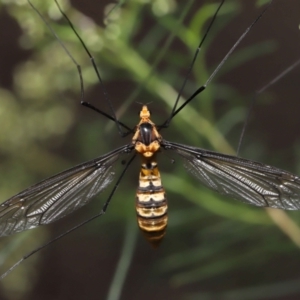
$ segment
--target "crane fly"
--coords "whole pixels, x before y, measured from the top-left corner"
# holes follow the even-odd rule
[[[115,177],[113,168],[124,156],[126,161],[129,154],[132,154],[111,193],[97,217],[105,212],[118,185],[127,169],[135,157],[139,156],[141,160],[141,166],[139,176],[139,183],[136,193],[136,211],[138,224],[145,237],[156,248],[165,235],[168,221],[166,192],[163,187],[156,157],[163,151],[175,153],[183,160],[187,171],[194,175],[202,184],[219,193],[254,206],[277,208],[287,210],[295,210],[300,209],[300,181],[299,177],[289,172],[268,165],[237,157],[165,140],[160,133],[161,129],[168,126],[172,118],[197,95],[203,91],[229,56],[244,37],[249,30],[247,29],[228,53],[204,85],[199,88],[195,93],[178,108],[176,103],[169,119],[162,125],[157,126],[151,119],[151,115],[147,105],[143,105],[140,112],[140,121],[133,130],[128,131],[133,134],[131,142],[104,155],[60,173],[30,187],[0,204],[0,236],[6,236],[53,222],[71,213],[90,202],[93,197],[101,192],[111,184]],[[84,102],[82,104],[100,112],[110,119],[116,122],[118,126],[128,128],[127,126],[117,120],[115,116],[108,115],[98,110],[88,103]],[[265,11],[249,26],[250,30],[259,19]]]
[[[133,151],[141,157],[141,168],[139,178],[139,184],[136,195],[136,210],[139,227],[153,246],[157,246],[165,234],[167,223],[167,201],[161,180],[156,158],[161,149],[174,152],[183,158],[189,171],[204,185],[220,193],[249,204],[257,206],[294,210],[300,209],[300,181],[299,177],[288,172],[271,166],[234,156],[227,155],[203,149],[167,141],[163,139],[154,123],[150,119],[150,112],[145,104],[140,113],[141,120],[137,126],[131,143],[123,146],[103,156],[77,166],[47,179],[29,188],[5,201],[0,207],[0,236],[9,235],[56,221],[86,204],[97,194],[103,190],[112,182],[114,175],[112,168],[122,154],[127,154]]]

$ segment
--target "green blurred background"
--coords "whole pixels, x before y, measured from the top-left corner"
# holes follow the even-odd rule
[[[153,250],[138,231],[135,217],[134,202],[140,162],[135,162],[126,174],[109,207],[106,215],[76,231],[25,261],[1,282],[0,299],[265,299],[300,299],[300,231],[298,227],[300,212],[283,213],[277,209],[269,211],[245,205],[210,192],[185,171],[182,162],[178,159],[172,164],[172,154],[165,153],[160,156],[162,178],[169,201],[169,224],[167,234],[159,249]],[[1,0],[0,10],[0,199],[4,200],[31,185],[58,172],[108,152],[129,141],[120,137],[113,123],[80,105],[80,87],[76,67],[25,0]],[[195,50],[218,3],[213,1],[137,0],[126,1],[112,11],[113,4],[108,1],[59,1],[95,58],[109,95],[121,120],[132,128],[137,122],[141,103],[149,103],[154,122],[160,124],[167,118],[191,62]],[[228,60],[206,90],[184,109],[162,133],[165,139],[225,153],[235,153],[244,120],[253,94],[300,57],[300,3],[296,0],[276,2]],[[300,174],[299,138],[300,118],[299,84],[300,70],[296,68],[279,82],[259,96],[244,138],[240,156],[270,164]],[[183,95],[186,98],[205,82],[214,69],[237,39],[260,12],[264,1],[234,1],[228,0],[222,9],[201,51]],[[54,224],[1,239],[0,252],[1,274],[25,254],[100,210],[110,190],[110,188],[86,207]],[[52,0],[32,0],[35,6],[46,18],[82,68],[85,86],[85,99],[109,113],[106,101],[88,57]]]

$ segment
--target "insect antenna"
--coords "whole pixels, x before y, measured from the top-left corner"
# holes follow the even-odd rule
[[[268,9],[272,3],[274,1],[272,0],[271,0],[266,7],[242,34],[224,57],[207,80],[204,85],[200,86],[180,107],[175,110],[173,109],[171,116],[161,125],[157,127],[160,129],[167,127],[170,123],[173,118],[191,101],[199,94],[206,89],[206,88],[211,81],[219,71],[223,65],[236,48],[251,30],[254,26],[262,17]],[[199,52],[197,47],[196,55],[195,53],[190,69],[189,68],[189,73]],[[207,31],[211,28],[212,24],[211,24],[213,22],[216,15],[219,9],[216,12],[212,21],[209,26]],[[206,36],[206,33],[204,37],[202,40],[199,45],[199,47],[201,46]],[[178,98],[178,96],[175,102],[175,107],[177,106]],[[179,96],[182,91],[183,88],[180,89]],[[184,88],[185,83],[185,81],[183,86]]]
[[[269,88],[280,80],[286,75],[297,67],[300,63],[300,59],[298,59],[298,60],[291,64],[291,65],[281,72],[274,78],[261,88],[255,92],[253,96],[252,97],[248,110],[247,115],[243,124],[243,125],[240,136],[237,149],[236,156],[238,156],[244,139],[245,133],[246,130],[249,124],[250,118],[258,97],[258,96],[264,92]]]

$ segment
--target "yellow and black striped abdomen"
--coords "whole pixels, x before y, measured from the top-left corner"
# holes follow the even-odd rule
[[[142,165],[139,178],[139,186],[136,195],[136,208],[138,223],[140,228],[149,242],[151,243],[153,247],[157,247],[161,241],[165,234],[168,219],[167,214],[167,202],[164,189],[161,184],[161,179],[156,162],[150,159],[143,163]]]

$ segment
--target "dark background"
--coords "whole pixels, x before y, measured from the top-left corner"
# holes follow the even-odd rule
[[[171,165],[172,154],[162,154],[160,161],[163,181],[169,201],[169,225],[167,234],[159,249],[153,250],[138,232],[134,212],[134,200],[139,166],[137,161],[126,174],[105,216],[87,225],[36,254],[18,267],[1,282],[0,299],[117,299],[116,293],[120,292],[120,299],[290,299],[299,299],[299,213],[266,212],[211,193],[186,173],[180,160]],[[94,112],[80,106],[80,87],[75,66],[28,4],[20,6],[9,2],[1,5],[0,20],[0,171],[1,199],[6,199],[30,185],[65,169],[108,152],[128,141],[119,137],[114,125]],[[108,1],[73,1],[65,9],[95,58],[109,95],[122,121],[132,127],[138,122],[139,103],[150,103],[154,121],[159,124],[166,119],[184,78],[211,11],[217,8],[208,6],[213,1],[194,1],[182,22],[178,20],[189,2],[179,4],[171,1],[159,1],[148,4],[130,1],[110,15],[112,20],[102,20]],[[243,121],[254,93],[270,81],[300,57],[300,2],[293,0],[275,2],[230,58],[205,91],[175,118],[169,129],[161,132],[166,139],[232,154],[237,147]],[[299,174],[299,131],[300,125],[299,76],[300,69],[295,69],[257,98],[239,156],[273,165]],[[183,95],[187,97],[203,84],[233,44],[262,10],[250,1],[227,1],[205,43]],[[51,225],[1,239],[1,274],[28,252],[99,211],[109,193],[109,189],[89,206]],[[82,67],[85,85],[86,100],[108,112],[106,100],[85,52],[67,24],[55,11],[52,1],[33,1]],[[162,53],[166,40],[173,33],[175,37],[153,71],[151,79],[146,76]]]

